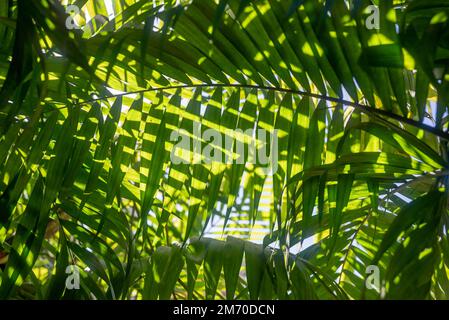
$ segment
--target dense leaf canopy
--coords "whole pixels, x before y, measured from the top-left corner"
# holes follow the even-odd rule
[[[21,299],[364,299],[398,298],[449,299],[448,182],[449,32],[449,2],[445,0],[301,0],[195,0],[191,1],[159,0],[1,0],[0,11],[0,298]],[[192,160],[212,142],[203,134],[211,128],[232,142],[220,154],[236,161],[174,161],[172,155],[178,137],[187,140],[192,152],[183,155]],[[260,129],[278,135],[257,141],[256,150],[269,146],[271,170],[250,159],[250,145]],[[67,266],[76,265],[80,273],[80,290],[69,290],[66,285]],[[374,287],[365,285],[371,266],[379,268],[379,281]],[[245,152],[238,153],[239,142]]]

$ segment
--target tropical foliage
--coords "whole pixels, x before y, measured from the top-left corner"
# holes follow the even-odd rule
[[[191,1],[133,0],[1,0],[0,13],[0,299],[354,299],[404,298],[441,299],[449,298],[449,272],[448,211],[449,3],[444,0],[327,0],[195,0]],[[278,131],[276,170],[271,174],[245,157],[242,162],[179,163],[172,161],[173,133],[188,134],[193,145],[208,145],[201,132],[211,128],[249,147],[252,136],[240,132]],[[71,264],[80,267],[80,290],[66,289],[67,269]],[[366,287],[368,266],[379,267],[379,284]],[[376,19],[376,11],[368,9],[379,8],[379,29],[368,27],[367,20]],[[68,16],[68,4],[81,9],[77,15]],[[236,158],[236,142],[224,151]]]

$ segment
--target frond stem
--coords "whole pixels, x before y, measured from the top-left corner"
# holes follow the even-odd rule
[[[418,128],[424,130],[449,141],[449,133],[443,131],[415,120],[401,116],[392,112],[376,108],[355,102],[342,99],[295,89],[245,84],[217,84],[202,84],[178,85],[163,87],[155,87],[117,94],[93,99],[77,103],[77,105],[84,105],[106,99],[129,95],[133,94],[137,94],[154,91],[162,91],[178,89],[207,88],[241,88],[263,90],[268,90],[299,95],[328,101],[352,107],[359,110],[364,113],[378,118],[383,117],[387,117]]]

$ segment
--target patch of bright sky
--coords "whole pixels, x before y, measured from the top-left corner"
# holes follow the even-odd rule
[[[115,13],[113,7],[112,0],[104,0],[105,5],[108,13],[109,19],[113,18],[115,15]]]

